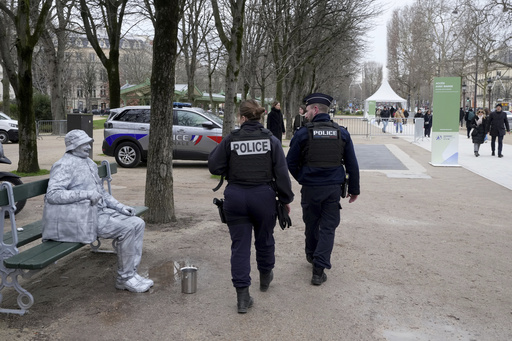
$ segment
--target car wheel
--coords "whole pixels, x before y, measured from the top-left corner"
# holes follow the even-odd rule
[[[140,163],[141,159],[141,153],[137,145],[132,142],[123,142],[116,148],[115,157],[117,163],[122,167],[127,168],[131,168],[135,167]]]
[[[8,132],[2,131],[0,131],[0,143],[4,144],[8,142],[9,141],[9,137],[7,133]]]

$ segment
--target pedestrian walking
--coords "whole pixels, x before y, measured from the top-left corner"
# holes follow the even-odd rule
[[[474,153],[476,157],[480,156],[479,151],[480,145],[484,143],[487,132],[487,118],[483,109],[479,109],[476,116],[473,119],[470,125],[472,129],[471,133],[472,139],[474,146]]]
[[[295,116],[293,124],[293,133],[294,135],[296,131],[305,124],[307,120],[305,118],[306,110],[304,105],[300,105],[299,107],[298,114]]]
[[[495,156],[495,147],[496,137],[498,140],[498,157],[501,158],[503,157],[502,151],[503,147],[503,138],[506,132],[510,133],[510,129],[509,124],[506,113],[502,111],[502,107],[501,104],[497,104],[495,110],[491,113],[489,117],[488,130],[491,137],[491,146],[492,156]]]
[[[276,196],[289,213],[293,195],[285,157],[280,141],[259,122],[265,110],[255,100],[246,100],[240,104],[240,129],[236,129],[223,139],[209,155],[208,166],[211,173],[217,175],[224,175],[229,184],[225,187],[223,208],[225,218],[231,237],[231,272],[233,285],[236,289],[238,313],[246,313],[253,303],[249,290],[251,283],[251,270],[250,261],[252,233],[254,233],[257,266],[260,276],[260,290],[266,292],[273,278],[273,270],[275,262],[275,243],[273,234],[277,215]]]
[[[272,106],[271,111],[268,115],[267,120],[267,129],[271,131],[274,136],[281,142],[282,140],[282,134],[285,133],[285,129],[283,115],[281,111],[281,107],[279,101],[274,101]]]
[[[467,135],[468,140],[470,137],[471,126],[471,122],[475,116],[475,114],[474,112],[471,108],[466,112],[465,116]]]
[[[346,129],[331,121],[328,114],[328,110],[333,100],[331,96],[320,93],[314,93],[303,99],[306,105],[308,124],[297,131],[290,144],[290,148],[286,158],[290,172],[295,179],[302,185],[301,194],[301,203],[305,228],[305,246],[306,260],[313,265],[311,284],[320,285],[328,279],[323,269],[331,269],[331,255],[334,243],[335,231],[340,222],[340,196],[345,196],[342,190],[342,185],[348,186],[349,203],[354,202],[360,193],[359,180],[359,167],[350,135]]]
[[[387,128],[388,122],[391,115],[389,110],[388,110],[386,106],[385,105],[382,111],[381,110],[380,116],[382,120],[383,124],[382,132],[385,133]]]
[[[433,118],[430,112],[430,110],[428,110],[425,113],[424,117],[423,115],[424,121],[424,136],[426,137],[430,137],[431,133],[432,124],[432,120]]]
[[[398,130],[401,134],[403,131],[403,127],[402,125],[405,118],[401,108],[398,108],[395,112],[395,132],[398,133]]]

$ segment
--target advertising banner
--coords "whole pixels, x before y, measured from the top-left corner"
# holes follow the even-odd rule
[[[369,105],[368,114],[371,117],[375,117],[376,103],[376,101],[371,100],[373,101],[368,101],[368,107]]]
[[[431,155],[431,164],[435,166],[458,166],[459,125],[461,77],[434,77],[433,102],[433,115]]]

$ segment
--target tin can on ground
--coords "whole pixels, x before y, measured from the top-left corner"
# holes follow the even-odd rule
[[[195,267],[184,267],[179,270],[181,270],[182,280],[181,279],[182,287],[182,293],[184,293],[191,294],[196,292],[197,288],[197,268]]]

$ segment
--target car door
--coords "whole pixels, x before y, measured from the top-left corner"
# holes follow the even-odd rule
[[[150,118],[150,109],[145,108],[137,109],[127,109],[111,118],[112,125],[109,136],[105,138],[110,145],[115,144],[118,139],[123,140],[135,140],[140,144],[141,152],[147,151],[149,140],[149,134],[150,126],[149,122]]]
[[[220,125],[201,114],[191,110],[176,109],[174,112],[173,137],[174,143],[174,158],[185,160],[207,160],[210,152],[222,140],[222,129]]]

